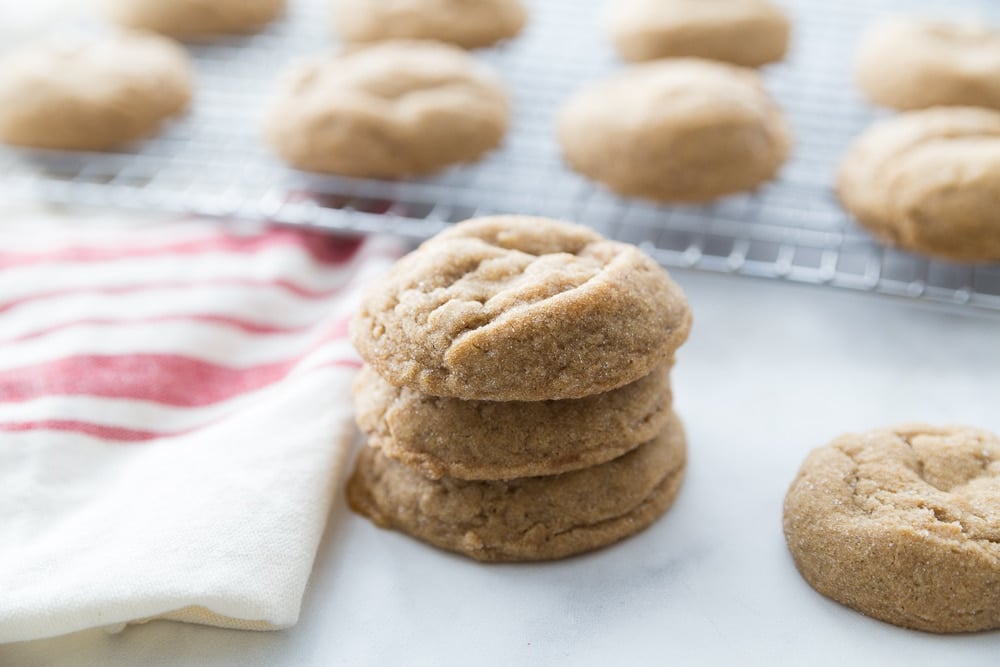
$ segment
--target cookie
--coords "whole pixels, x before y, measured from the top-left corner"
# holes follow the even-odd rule
[[[909,425],[843,436],[809,454],[786,496],[784,507],[784,529],[789,548],[804,579],[820,593],[872,617],[905,627],[939,633],[966,632],[1000,628],[1000,439],[987,432],[969,428]]]
[[[556,559],[603,547],[645,529],[668,509],[679,491],[685,466],[686,445],[682,424],[675,415],[657,438],[610,462],[559,475],[502,481],[467,481],[444,477],[434,482],[417,471],[371,447],[363,447],[347,487],[349,506],[381,527],[393,528],[438,547],[484,561],[510,561]]]
[[[191,68],[185,50],[167,38],[142,33],[120,32],[90,36],[79,36],[41,43],[11,53],[0,60],[0,141],[26,147],[75,150],[103,150],[148,136],[156,132],[164,120],[183,111],[190,101],[192,85]]]
[[[356,177],[389,178],[434,172],[451,165],[475,160],[500,144],[507,129],[509,112],[506,93],[492,72],[456,47],[428,42],[384,42],[370,47],[307,63],[290,72],[265,123],[265,137],[277,154],[299,169]]]
[[[856,59],[855,68],[858,84],[871,100],[877,104],[901,110],[913,110],[945,105],[990,107],[1000,109],[1000,31],[983,24],[954,22],[901,16],[886,19],[876,24],[862,41]]]
[[[609,20],[609,27],[613,44],[624,59],[632,61],[643,61],[665,58],[696,57],[727,62],[748,67],[756,67],[783,59],[788,48],[790,21],[784,12],[768,0],[727,0],[723,2],[706,2],[702,0],[619,0],[612,5]]]
[[[436,479],[445,476],[463,479],[492,480],[556,474],[606,462],[657,436],[669,418],[672,398],[669,383],[670,363],[664,363],[649,375],[613,391],[583,398],[558,401],[513,402],[475,401],[435,397],[389,384],[367,365],[359,374],[354,390],[357,421],[368,442],[388,456],[420,469],[425,476]]]
[[[791,139],[783,116],[764,89],[759,75],[754,70],[698,59],[677,59],[630,66],[612,78],[585,87],[564,106],[559,119],[559,138],[564,158],[571,168],[623,195],[666,201],[706,201],[727,194],[751,189],[774,177],[789,153]]]
[[[466,48],[484,47],[517,35],[525,24],[527,13],[521,0],[478,0],[472,3],[465,0],[394,0],[390,3],[383,0],[332,0],[334,32],[345,42],[371,42],[396,39],[432,40],[450,43]]]
[[[840,200],[858,221],[886,243],[914,251],[960,261],[1000,261],[1000,112],[981,108],[943,107],[927,110],[908,112],[875,124],[855,141],[840,164],[837,189]]]
[[[450,227],[401,260],[368,291],[351,326],[352,341],[363,358],[389,383],[428,394],[469,400],[530,401],[578,398],[609,391],[638,380],[669,359],[688,334],[692,318],[685,297],[663,268],[634,246],[605,239],[591,229],[574,224],[524,216],[497,216],[470,220]]]
[[[102,0],[107,15],[112,21],[127,27],[180,36],[255,32],[278,17],[284,9],[285,0]]]

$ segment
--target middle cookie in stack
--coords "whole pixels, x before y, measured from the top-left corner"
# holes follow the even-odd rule
[[[561,557],[607,545],[647,527],[672,504],[683,475],[685,452],[683,428],[672,411],[668,374],[674,350],[687,338],[691,315],[683,295],[663,269],[633,246],[607,240],[585,227],[542,219],[510,216],[474,220],[456,225],[405,258],[367,296],[352,329],[353,341],[368,364],[355,385],[358,422],[369,439],[347,488],[352,507],[382,526],[396,528],[438,546],[484,560],[525,560]]]

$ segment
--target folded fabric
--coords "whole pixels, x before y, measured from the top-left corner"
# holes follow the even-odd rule
[[[159,618],[246,629],[278,629],[296,623],[307,580],[352,437],[350,386],[359,363],[347,340],[347,323],[365,284],[400,252],[394,243],[383,239],[352,240],[278,228],[255,229],[247,233],[214,222],[39,219],[0,222],[0,642],[20,641]]]

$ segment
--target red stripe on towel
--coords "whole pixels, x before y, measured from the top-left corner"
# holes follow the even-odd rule
[[[122,246],[72,246],[45,251],[16,252],[5,249],[0,251],[0,269],[47,263],[77,263],[100,262],[147,257],[161,257],[167,255],[197,255],[222,252],[237,254],[251,254],[277,246],[303,247],[316,262],[335,265],[346,261],[358,250],[360,239],[348,239],[311,232],[295,232],[291,230],[273,229],[264,234],[250,236],[228,235],[215,235],[200,239],[186,240],[174,243],[150,245],[138,244]]]

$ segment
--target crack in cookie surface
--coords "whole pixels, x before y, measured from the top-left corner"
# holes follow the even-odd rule
[[[474,400],[538,400],[576,398],[615,389],[647,375],[686,339],[691,314],[682,293],[661,267],[631,245],[606,240],[587,228],[543,219],[503,216],[467,221],[439,235],[399,262],[382,284],[370,291],[352,328],[353,340],[364,358],[394,386],[410,386],[424,393]]]
[[[844,436],[810,453],[785,498],[784,527],[789,548],[803,577],[821,593],[872,616],[907,627],[940,632],[962,632],[1000,627],[1000,439],[985,431],[960,427],[935,427],[916,424]]]

